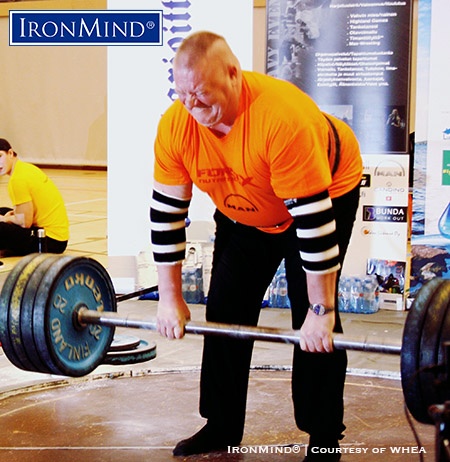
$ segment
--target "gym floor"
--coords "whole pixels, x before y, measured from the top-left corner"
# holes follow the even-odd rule
[[[156,347],[156,357],[149,361],[131,365],[102,365],[89,375],[78,379],[28,372],[15,368],[0,350],[0,462],[49,461],[140,461],[162,462],[179,459],[172,456],[172,448],[181,439],[190,436],[202,426],[204,421],[198,414],[198,384],[202,336],[188,335],[182,340],[169,341],[150,331],[117,328],[117,337],[143,340]],[[345,398],[347,431],[341,447],[344,462],[378,461],[383,457],[388,461],[434,460],[434,426],[411,422],[418,436],[418,442],[405,415],[400,380],[400,357],[395,355],[348,351],[349,365]],[[287,345],[256,341],[249,390],[246,432],[241,446],[224,452],[186,458],[180,460],[274,461],[302,461],[306,449],[307,436],[295,427],[292,412],[289,376],[292,348]],[[71,238],[67,254],[92,257],[107,268],[107,184],[106,171],[49,169],[48,173],[61,190],[66,203],[71,225]],[[399,341],[407,313],[383,310],[371,315],[342,314],[345,333],[350,336],[366,335]],[[133,299],[119,303],[119,314],[154,317],[156,312],[156,302]],[[290,329],[289,309],[262,309],[260,325]],[[0,285],[20,258],[1,258]],[[203,320],[204,309],[203,305],[191,305],[192,320]],[[6,179],[1,177],[2,205],[6,205]]]

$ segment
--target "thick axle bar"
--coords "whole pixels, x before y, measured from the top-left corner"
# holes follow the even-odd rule
[[[297,344],[299,341],[299,331],[265,327],[256,327],[205,322],[189,322],[185,327],[185,332],[189,334],[224,336],[240,339],[265,341],[292,344]],[[370,336],[353,337],[349,337],[343,334],[334,334],[333,339],[333,344],[336,349],[340,349],[399,355],[401,354],[401,342],[399,341],[385,339],[380,342],[380,338],[370,338]],[[81,324],[93,324],[118,327],[147,329],[148,330],[156,331],[156,321],[147,319],[132,319],[125,317],[113,312],[99,312],[85,308],[81,308],[78,312],[78,322]]]

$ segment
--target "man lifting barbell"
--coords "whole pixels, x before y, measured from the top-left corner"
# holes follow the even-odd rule
[[[287,84],[240,71],[238,64],[223,39],[213,34],[201,33],[179,50],[175,63],[176,81],[182,105],[177,102],[163,118],[156,145],[157,157],[156,180],[151,212],[153,245],[159,266],[159,288],[161,297],[156,324],[117,318],[114,314],[116,300],[106,273],[87,259],[77,260],[40,256],[26,260],[7,282],[0,298],[0,341],[5,343],[7,356],[22,369],[72,375],[84,375],[100,364],[112,338],[112,325],[152,328],[169,337],[181,337],[192,328],[203,333],[188,321],[189,310],[180,296],[181,262],[183,255],[184,227],[193,179],[201,187],[224,186],[218,197],[216,219],[217,229],[212,281],[207,308],[207,320],[250,326],[229,331],[216,325],[207,327],[202,375],[201,413],[210,420],[200,433],[178,445],[173,453],[183,455],[213,450],[239,443],[243,430],[248,369],[253,341],[260,337],[250,329],[257,321],[262,295],[281,259],[286,258],[295,331],[293,387],[297,423],[311,434],[310,446],[336,447],[344,429],[342,418],[342,396],[346,362],[343,339],[330,333],[341,329],[336,309],[336,282],[348,242],[358,201],[358,188],[361,164],[357,144],[347,126],[334,119],[327,119],[307,97]],[[258,131],[252,146],[258,148],[245,153],[258,155],[270,146],[274,149],[267,154],[268,165],[263,162],[246,177],[248,165],[214,166],[195,164],[195,179],[187,174],[190,153],[183,136],[172,152],[166,144],[180,125],[168,123],[172,112],[195,127],[197,135],[204,133],[210,143],[227,144],[235,127],[244,122],[247,109],[259,120],[261,99],[269,109],[279,100],[290,101],[292,110],[308,108],[309,120],[302,125],[289,111],[277,111],[268,119],[293,136],[268,138]],[[408,324],[410,333],[420,325],[424,333],[418,346],[413,335],[402,347],[402,365],[417,363],[427,370],[439,363],[440,347],[449,330],[442,330],[438,339],[427,329],[436,322],[425,303],[425,309],[419,304]],[[245,187],[253,188],[253,174],[267,189],[267,197],[248,202]],[[348,144],[353,145],[354,162],[348,182],[341,183]],[[223,355],[234,350],[228,369],[215,355],[220,350]],[[303,138],[308,137],[311,144],[306,161],[300,157]],[[415,377],[408,377],[402,367],[405,398]],[[239,303],[233,296],[243,280],[251,284],[244,291],[238,289]],[[264,99],[263,82],[279,91],[269,91],[271,98]],[[446,305],[438,310],[440,319],[446,319]],[[309,370],[316,362],[321,372],[309,374]],[[312,175],[316,161],[320,164],[320,175]],[[310,186],[305,193],[298,184],[301,180]],[[430,389],[419,385],[413,395]],[[256,217],[259,222],[248,221],[246,214]],[[235,384],[241,385],[236,393],[229,393]],[[371,350],[370,345],[363,341],[360,348]],[[332,351],[334,345],[335,352],[321,355],[312,352]],[[438,400],[448,392],[439,388]],[[332,256],[327,262],[316,254]],[[175,168],[183,165],[185,177]],[[333,141],[328,159],[329,136]],[[325,229],[324,240],[316,237]],[[33,340],[33,344],[24,341],[24,335]],[[338,127],[339,144],[333,126]],[[258,103],[252,99],[259,90]],[[161,157],[170,152],[170,161]],[[303,360],[308,368],[298,368]],[[182,111],[185,106],[193,117]],[[287,158],[294,161],[288,165],[284,164]],[[284,152],[281,161],[277,149]],[[236,365],[239,374],[232,375]],[[426,414],[421,404],[419,413]],[[308,389],[301,388],[308,381]]]
[[[292,393],[297,426],[310,435],[310,445],[325,448],[337,448],[345,430],[343,419],[343,393],[347,361],[345,351],[332,351],[332,332],[342,332],[337,305],[337,282],[350,237],[358,205],[362,163],[358,143],[349,126],[335,117],[325,115],[307,95],[290,83],[253,72],[242,71],[238,61],[223,37],[209,32],[199,32],[186,38],[177,50],[173,65],[175,88],[179,98],[160,119],[155,146],[154,186],[151,209],[152,246],[158,267],[159,303],[157,319],[159,333],[169,338],[181,338],[190,315],[181,293],[181,267],[185,245],[184,222],[189,208],[193,183],[210,196],[216,207],[215,217],[216,229],[211,280],[206,311],[207,321],[256,326],[264,294],[281,260],[285,258],[289,293],[294,329],[300,329],[300,344],[294,347]],[[207,452],[238,445],[243,437],[248,379],[253,342],[207,336],[204,340],[200,393],[200,414],[208,420],[206,426],[192,437],[180,442],[174,450],[174,455],[187,455]],[[333,453],[327,460],[339,460]],[[308,462],[317,457],[308,453]]]
[[[88,257],[59,256],[48,254],[32,254],[22,259],[7,276],[0,295],[0,338],[5,354],[12,363],[23,370],[77,377],[88,374],[103,362],[110,349],[115,327],[136,328],[157,330],[156,319],[123,317],[116,312],[116,302],[140,295],[141,291],[116,298],[108,272],[96,261]],[[338,350],[352,350],[401,355],[401,368],[402,386],[406,404],[413,417],[420,422],[437,425],[437,419],[447,419],[450,394],[449,367],[447,354],[450,337],[450,280],[436,278],[423,287],[417,295],[406,319],[402,342],[387,338],[354,338],[339,334],[333,334],[333,347]],[[185,327],[185,333],[241,340],[259,340],[299,345],[299,331],[204,322],[196,323],[188,322]],[[448,423],[445,428],[439,421],[439,427],[448,438]],[[155,354],[146,357],[151,359]]]

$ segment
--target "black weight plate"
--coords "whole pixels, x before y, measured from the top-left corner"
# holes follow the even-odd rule
[[[442,283],[435,292],[430,302],[421,336],[419,370],[421,371],[417,377],[420,381],[421,395],[421,399],[423,403],[422,416],[422,422],[432,424],[433,422],[428,413],[428,409],[431,404],[441,404],[446,400],[443,397],[447,388],[440,385],[443,374],[436,366],[441,365],[438,359],[443,357],[443,348],[442,341],[448,336],[448,332],[444,331],[450,303],[450,295],[444,280]]]
[[[446,280],[442,286],[442,290],[447,294],[447,300],[448,302],[446,316],[442,325],[440,338],[439,343],[440,347],[438,351],[437,358],[437,364],[444,364],[448,361],[450,361],[450,358],[448,358],[444,347],[444,343],[450,341],[450,280]],[[444,387],[439,387],[438,392],[439,400],[436,402],[441,403],[450,400],[450,389],[447,374],[448,367],[448,363],[445,371],[441,371],[441,374],[438,378],[443,380],[442,385],[443,383]]]
[[[46,363],[43,362],[36,347],[33,332],[33,315],[37,290],[42,279],[47,271],[55,262],[60,256],[45,253],[46,257],[39,265],[31,275],[25,289],[22,300],[21,306],[20,327],[22,342],[24,346],[24,352],[30,363],[34,366],[34,370],[43,373],[51,373],[51,371]]]
[[[46,331],[47,327],[45,323],[48,299],[52,297],[51,290],[51,281],[47,281],[47,274],[51,274],[51,280],[55,280],[58,276],[63,266],[72,261],[73,256],[59,256],[53,263],[47,271],[43,272],[39,285],[36,289],[32,306],[31,320],[32,326],[31,331],[34,345],[41,363],[46,364],[48,371],[53,374],[64,375],[59,369],[53,360],[49,347],[46,342],[47,335]]]
[[[109,351],[103,361],[103,364],[114,365],[120,366],[139,363],[148,361],[156,357],[156,343],[149,343],[143,340],[141,340],[138,347],[130,350],[116,351]]]
[[[418,372],[420,366],[421,350],[421,341],[428,310],[430,309],[430,303],[436,291],[438,291],[442,283],[441,279],[435,278],[424,285],[418,293],[412,305],[407,317],[403,333],[401,357],[401,375],[403,392],[406,404],[409,410],[415,419],[419,421],[428,420],[427,409],[424,410],[425,405]]]
[[[33,276],[40,274],[42,266],[49,266],[45,263],[50,263],[53,259],[49,258],[49,254],[37,254],[34,258],[30,260],[17,277],[16,282],[11,295],[9,313],[9,330],[13,348],[16,356],[19,360],[25,370],[40,372],[48,372],[47,368],[43,365],[40,366],[31,361],[27,351],[33,345],[23,338],[23,323],[24,305],[27,300],[27,291],[33,295],[36,290],[36,285]]]
[[[0,295],[0,341],[2,345],[2,348],[6,356],[12,364],[21,369],[27,370],[18,357],[13,347],[13,343],[15,339],[11,334],[9,322],[10,316],[10,303],[12,294],[18,278],[23,270],[28,264],[31,261],[40,254],[30,254],[20,260],[12,269],[5,280]]]
[[[138,347],[141,341],[138,337],[129,335],[118,335],[116,334],[109,348],[109,352],[119,351],[123,351],[132,350]]]
[[[443,345],[444,342],[450,341],[450,278],[444,281],[442,287],[442,291],[446,293],[447,295],[448,306],[447,307],[447,314],[444,320],[441,331],[440,345]],[[445,352],[444,348],[440,348],[438,354],[438,364],[442,364],[446,361]]]
[[[60,258],[51,266],[42,279],[37,291],[35,301],[33,313],[33,334],[37,350],[42,360],[54,374],[78,377],[90,373],[104,360],[114,336],[114,327],[93,325],[82,326],[77,323],[77,310],[81,307],[99,311],[116,311],[116,302],[113,285],[107,271],[97,261],[87,257],[73,257],[67,256]]]

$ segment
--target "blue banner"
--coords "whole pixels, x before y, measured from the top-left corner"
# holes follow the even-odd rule
[[[11,10],[9,18],[9,45],[18,45],[38,46],[47,45],[101,45],[105,46],[118,45],[162,45],[162,11],[138,10],[127,11],[111,10],[102,11],[92,10],[45,10],[41,11]]]

